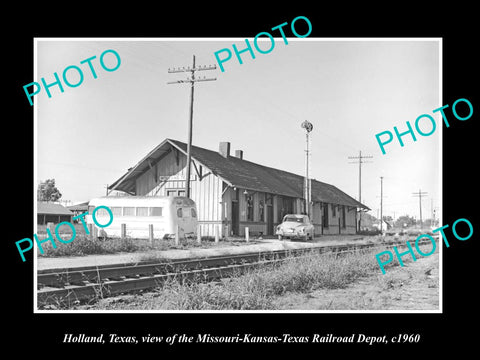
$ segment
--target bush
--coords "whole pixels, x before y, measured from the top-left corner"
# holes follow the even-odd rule
[[[50,257],[75,256],[110,254],[125,252],[134,252],[141,251],[146,252],[150,250],[158,250],[181,249],[186,250],[194,248],[205,248],[238,245],[238,241],[227,240],[216,243],[213,240],[203,239],[199,245],[196,239],[181,239],[177,246],[174,240],[155,239],[152,245],[148,239],[124,238],[126,239],[116,238],[98,239],[94,240],[85,234],[77,234],[73,241],[66,244],[56,241],[56,248],[53,247],[50,241],[43,243],[42,246],[44,252],[43,256]],[[46,233],[39,234],[39,238],[46,238]],[[252,245],[256,241],[251,241]],[[70,235],[65,237],[67,240]]]
[[[381,233],[380,229],[373,229],[371,230],[362,230],[357,232],[358,235],[362,235],[371,236],[382,234]]]
[[[51,242],[42,243],[42,248],[44,252],[44,256],[50,257],[79,256],[99,254],[110,254],[120,252],[130,252],[138,250],[138,244],[132,239],[128,239],[102,240],[98,239],[94,240],[85,235],[77,235],[73,241],[66,244],[56,241],[56,248],[53,247]]]

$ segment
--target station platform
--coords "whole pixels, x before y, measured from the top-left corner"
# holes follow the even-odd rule
[[[89,266],[95,266],[121,264],[135,263],[158,258],[160,260],[177,260],[193,258],[203,258],[207,257],[239,254],[243,254],[291,249],[308,248],[354,243],[358,244],[375,241],[374,237],[363,236],[359,235],[332,235],[330,236],[323,236],[307,242],[292,240],[264,239],[262,240],[256,239],[250,243],[242,242],[234,246],[226,246],[220,242],[217,246],[205,248],[178,249],[160,250],[151,250],[147,252],[135,252],[112,254],[93,255],[70,257],[46,257],[38,256],[35,260],[37,270],[73,268]]]

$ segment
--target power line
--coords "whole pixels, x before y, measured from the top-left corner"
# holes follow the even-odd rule
[[[193,113],[194,91],[194,83],[202,81],[213,81],[217,78],[195,78],[195,71],[211,70],[215,70],[217,65],[201,65],[196,68],[195,59],[195,55],[193,55],[193,63],[192,67],[188,67],[176,68],[168,69],[168,73],[191,72],[191,77],[184,80],[173,81],[171,82],[167,82],[167,84],[185,83],[191,83],[190,106],[190,113],[188,131],[187,157],[186,176],[186,197],[190,197],[190,183],[191,161],[192,130],[193,126]]]
[[[349,156],[348,159],[358,159],[358,161],[350,162],[348,163],[358,163],[359,165],[359,201],[361,204],[361,169],[362,163],[371,163],[371,161],[362,161],[362,159],[368,158],[372,158],[374,157],[369,155],[365,156],[362,156],[361,149],[359,152],[359,156]],[[358,229],[360,232],[361,220],[361,216],[362,212],[360,210],[359,218]]]

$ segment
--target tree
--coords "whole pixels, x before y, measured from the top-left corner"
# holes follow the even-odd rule
[[[363,213],[362,216],[362,222],[361,224],[362,228],[371,228],[373,224],[377,222],[377,219],[372,215],[367,213]]]
[[[40,182],[37,189],[37,200],[40,201],[58,201],[61,197],[62,195],[55,185],[55,179],[48,179],[43,182]]]
[[[407,215],[403,215],[398,218],[397,219],[395,222],[395,226],[401,228],[414,226],[416,224],[416,220],[414,218]]]

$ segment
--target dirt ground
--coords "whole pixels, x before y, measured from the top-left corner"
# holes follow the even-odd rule
[[[386,274],[382,275],[379,268],[378,273],[359,280],[344,289],[320,289],[305,293],[292,293],[275,299],[275,309],[280,310],[436,310],[440,310],[439,305],[439,255],[436,253],[428,257],[421,258],[414,262],[410,262],[404,267],[397,266],[393,268],[388,268]]]

